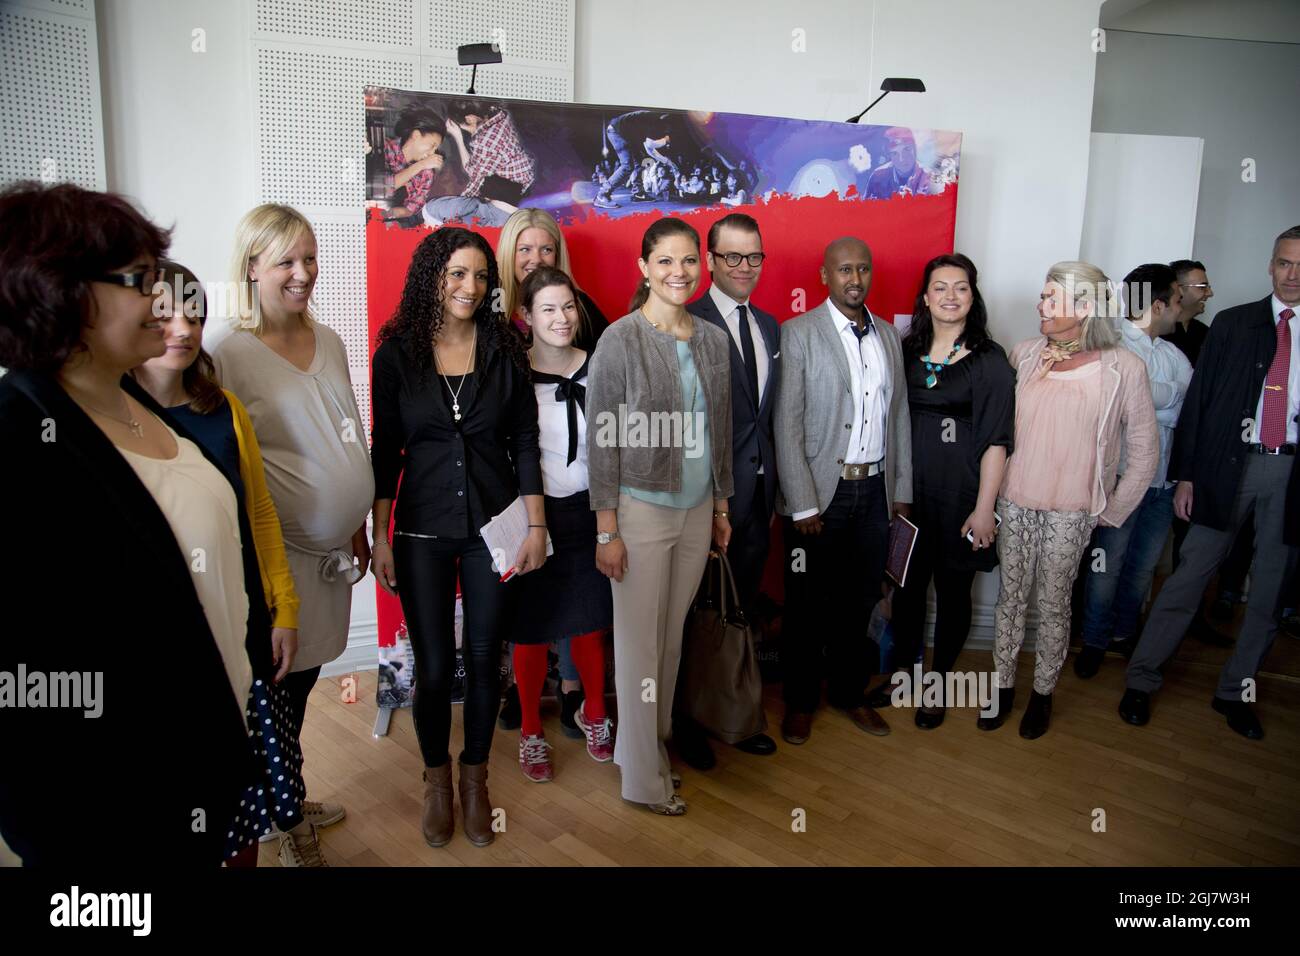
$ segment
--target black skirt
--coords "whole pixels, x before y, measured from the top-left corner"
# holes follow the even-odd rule
[[[584,491],[565,498],[544,497],[547,524],[554,550],[541,569],[516,578],[506,586],[518,588],[514,598],[514,618],[510,640],[519,644],[549,643],[612,627],[612,594],[609,580],[597,568],[595,562],[596,516],[590,508],[589,494]]]

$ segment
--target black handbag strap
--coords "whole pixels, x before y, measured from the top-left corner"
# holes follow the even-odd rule
[[[728,595],[731,600],[731,612],[737,615],[743,623],[744,618],[733,573],[725,552],[717,549],[711,549],[709,555],[709,561],[717,559],[720,563],[720,577],[722,585],[719,596],[719,605],[720,617],[724,622],[729,620]]]

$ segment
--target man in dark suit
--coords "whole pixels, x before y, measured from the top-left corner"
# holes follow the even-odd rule
[[[705,295],[686,307],[693,316],[718,326],[730,335],[733,427],[732,431],[734,494],[730,501],[732,536],[727,552],[743,608],[752,623],[762,575],[768,554],[776,489],[776,461],[773,446],[772,408],[779,376],[779,328],[773,316],[751,305],[749,299],[760,277],[764,257],[758,223],[748,215],[733,212],[714,223],[708,232],[706,262],[713,281]],[[677,718],[673,738],[683,760],[696,769],[709,769],[715,763],[711,748],[700,729],[684,718]],[[735,745],[743,751],[764,756],[775,752],[775,742],[765,734],[758,734]]]
[[[1300,424],[1300,331],[1295,320],[1300,310],[1300,225],[1276,238],[1268,269],[1274,290],[1267,298],[1220,312],[1212,325],[1194,373],[1175,436],[1168,477],[1178,481],[1174,512],[1192,524],[1182,547],[1180,566],[1161,589],[1127,670],[1127,690],[1118,709],[1123,719],[1140,726],[1149,720],[1150,694],[1161,686],[1160,669],[1177,648],[1198,607],[1207,582],[1226,556],[1239,529],[1255,511],[1255,562],[1245,620],[1233,654],[1222,669],[1212,705],[1239,734],[1259,740],[1264,732],[1253,709],[1255,676],[1276,635],[1283,587],[1300,554],[1300,473],[1294,467]]]

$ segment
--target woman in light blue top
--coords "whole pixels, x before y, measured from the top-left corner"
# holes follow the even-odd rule
[[[666,749],[686,615],[704,570],[711,541],[724,551],[729,540],[728,500],[732,493],[729,337],[721,329],[695,319],[684,309],[701,280],[699,236],[687,222],[669,218],[656,221],[645,233],[639,265],[644,279],[631,303],[632,312],[606,330],[592,357],[587,396],[590,505],[597,514],[597,567],[612,580],[616,685],[620,723],[613,759],[622,772],[622,797],[660,814],[680,815],[687,807],[673,792],[676,779]]]

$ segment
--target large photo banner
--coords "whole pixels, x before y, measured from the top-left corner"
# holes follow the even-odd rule
[[[503,225],[516,208],[540,208],[560,222],[575,281],[611,321],[623,315],[640,276],[637,265],[643,231],[660,216],[678,216],[695,226],[703,241],[712,222],[731,212],[744,212],[758,221],[767,258],[752,301],[781,320],[817,306],[827,295],[818,275],[824,248],[835,238],[852,235],[867,241],[873,252],[873,276],[867,302],[872,312],[890,321],[910,315],[921,270],[930,257],[953,250],[961,140],[958,132],[642,107],[549,103],[366,87],[367,313],[372,354],[378,330],[396,310],[412,253],[428,231],[451,223],[476,230],[496,249]],[[399,601],[379,592],[380,705],[401,706],[409,701],[411,661]],[[707,292],[707,271],[697,294]]]

